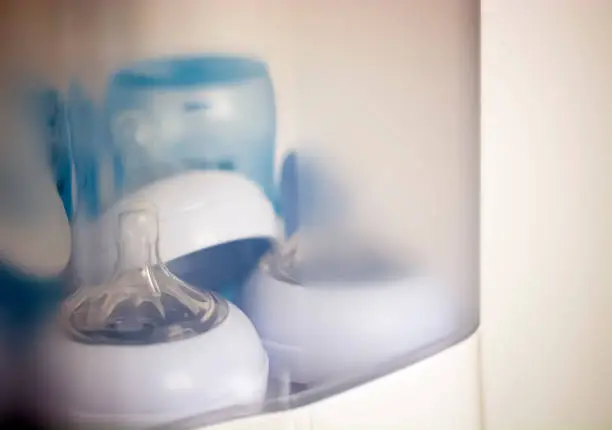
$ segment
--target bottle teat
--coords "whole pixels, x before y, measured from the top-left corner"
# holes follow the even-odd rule
[[[119,225],[117,241],[118,257],[114,273],[109,282],[99,286],[83,286],[63,304],[63,315],[69,331],[78,340],[91,343],[146,344],[178,340],[205,332],[222,322],[228,312],[227,303],[210,292],[202,292],[183,282],[171,274],[159,256],[158,247],[159,242],[157,208],[144,203],[126,210],[119,215]]]

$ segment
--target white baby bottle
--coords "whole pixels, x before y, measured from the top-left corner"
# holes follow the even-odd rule
[[[39,345],[39,374],[46,394],[55,398],[54,408],[64,414],[62,418],[79,425],[110,425],[143,427],[168,423],[202,413],[242,407],[250,411],[261,407],[267,387],[268,360],[253,325],[236,306],[210,292],[198,290],[182,281],[169,272],[159,253],[159,210],[149,202],[133,200],[121,208],[118,216],[117,256],[114,272],[108,281],[98,286],[82,285],[62,305],[55,324],[51,326]]]

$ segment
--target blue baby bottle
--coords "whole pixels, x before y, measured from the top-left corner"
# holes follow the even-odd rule
[[[141,61],[121,69],[110,78],[106,103],[106,107],[112,145],[117,158],[118,185],[122,193],[128,193],[154,180],[170,176],[178,172],[195,169],[232,171],[243,175],[259,185],[271,199],[274,195],[275,107],[273,90],[266,63],[250,57],[223,55],[205,55],[201,56],[161,58]]]

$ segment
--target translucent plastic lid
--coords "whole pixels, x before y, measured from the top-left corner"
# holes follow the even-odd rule
[[[436,8],[426,1],[309,1],[181,2],[124,2],[121,7],[102,1],[62,0],[57,20],[66,72],[58,84],[67,107],[74,171],[73,272],[87,282],[62,308],[62,321],[72,337],[61,345],[72,361],[56,379],[56,391],[68,397],[75,416],[159,418],[204,414],[198,426],[236,417],[240,412],[222,409],[257,403],[254,412],[301,406],[409,366],[465,339],[478,327],[478,210],[479,186],[478,105],[478,2],[450,2]],[[276,180],[286,154],[294,151],[301,156],[292,181]],[[181,392],[195,405],[187,411]],[[114,244],[115,218],[120,225]]]

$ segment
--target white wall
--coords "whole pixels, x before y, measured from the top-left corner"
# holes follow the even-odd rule
[[[483,142],[482,237],[482,301],[484,382],[487,430],[600,430],[612,428],[612,174],[612,2],[605,0],[543,0],[523,1],[487,0],[483,2],[482,114]]]

